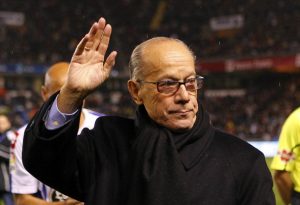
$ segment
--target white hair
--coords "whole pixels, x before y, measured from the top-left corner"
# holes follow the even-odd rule
[[[151,43],[155,43],[171,41],[176,42],[181,44],[188,49],[192,56],[194,56],[194,55],[191,49],[182,41],[178,39],[166,37],[154,37],[156,38],[152,38],[143,42],[137,46],[136,46],[131,55],[129,63],[130,79],[135,80],[136,80],[143,77],[142,74],[143,51],[146,46]]]

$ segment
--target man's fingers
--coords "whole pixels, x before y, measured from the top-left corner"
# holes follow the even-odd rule
[[[97,34],[99,29],[99,25],[98,22],[95,22],[90,29],[89,34],[88,32],[89,40],[86,44],[85,46],[85,50],[88,51],[92,49],[93,48],[94,40],[95,42],[95,37]]]
[[[104,29],[102,38],[99,46],[98,47],[98,52],[101,53],[99,54],[104,56],[107,50],[109,44],[110,38],[112,32],[112,28],[110,24],[107,24]]]
[[[95,35],[98,29],[98,23],[96,22],[94,22],[90,29],[88,34],[92,35],[91,36]]]
[[[117,52],[115,51],[113,51],[107,58],[104,64],[104,70],[112,70],[110,69],[114,66],[116,57],[117,56]]]
[[[93,50],[97,50],[97,48],[98,48],[102,38],[105,27],[106,21],[102,16],[97,23],[97,28],[96,32],[92,34],[92,45],[91,45]]]
[[[76,49],[74,53],[74,55],[81,55],[84,50],[87,43],[89,39],[89,35],[87,35],[89,34],[85,35],[85,37],[81,39],[81,40],[77,46]]]
[[[102,17],[101,17],[98,22],[99,26],[99,28],[103,30],[106,24],[106,20]]]
[[[90,43],[92,42],[89,42],[96,33],[97,33],[98,23],[95,22],[91,27],[88,33],[88,35],[87,33],[83,39],[82,37],[82,39],[77,46],[77,47],[74,53],[76,55],[80,55],[82,54],[84,50],[90,50],[93,44]]]
[[[112,32],[112,28],[110,24],[106,24],[106,20],[105,19],[101,17],[98,22],[95,22],[91,27],[89,31],[85,36],[80,42],[77,47],[74,53],[74,55],[78,56],[83,54],[83,52],[92,50],[93,51],[98,51],[98,54],[104,59],[105,54],[107,50],[109,44],[110,38]],[[118,52],[112,52],[107,58],[105,64],[103,65],[105,70],[106,69],[111,69],[114,64],[115,64],[115,60],[117,53]]]

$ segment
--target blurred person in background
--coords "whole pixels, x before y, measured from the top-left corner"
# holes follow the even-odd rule
[[[25,170],[22,161],[22,150],[24,134],[25,129],[26,125],[17,130],[16,137],[12,145],[10,160],[10,168],[12,184],[12,193],[14,194],[15,198],[16,205],[39,205],[43,204],[64,205],[76,205],[82,203],[70,198],[57,191],[52,189],[39,181],[30,174]],[[47,70],[44,80],[44,84],[41,88],[41,98],[45,101],[54,93],[58,91],[64,83],[66,79],[69,64],[65,62],[60,62],[53,65]],[[92,110],[83,109],[80,116],[79,134],[82,129],[86,127],[91,129],[94,125],[96,119],[103,114],[90,111]],[[61,169],[58,165],[57,168],[59,170]]]
[[[9,160],[10,144],[10,140],[12,140],[9,136],[9,131],[11,128],[11,123],[7,115],[5,114],[0,114],[0,200],[3,200],[4,204],[7,205],[13,205],[13,198],[10,189],[9,167]]]
[[[91,28],[78,45],[71,60],[67,79],[60,92],[50,97],[26,128],[23,150],[23,164],[35,176],[64,193],[89,205],[128,205],[199,205],[203,204],[216,205],[275,205],[272,189],[272,178],[265,161],[263,153],[241,139],[212,127],[208,114],[198,100],[198,90],[202,88],[203,77],[197,75],[195,68],[195,57],[186,44],[177,39],[165,37],[156,37],[143,42],[133,50],[129,65],[131,77],[127,84],[129,92],[134,102],[138,105],[135,119],[131,119],[114,116],[99,117],[92,130],[86,129],[76,138],[80,112],[84,99],[108,78],[115,61],[117,53],[113,51],[105,58],[112,30],[111,26],[107,24],[104,18],[100,18]],[[61,169],[57,171],[57,164]]]
[[[285,204],[300,205],[300,108],[296,108],[287,118],[282,127],[279,139],[279,145],[277,153],[274,158],[272,162],[271,167],[274,171],[274,180],[278,188],[280,194]]]

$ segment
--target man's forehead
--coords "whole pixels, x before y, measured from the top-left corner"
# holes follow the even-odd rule
[[[190,51],[185,45],[181,43],[174,40],[168,40],[170,41],[165,41],[151,42],[145,45],[145,46],[142,51],[142,56],[144,63],[154,63],[154,64],[163,62],[164,64],[168,58],[171,58],[176,61],[181,59],[184,58],[188,58],[193,59],[192,53]]]
[[[165,40],[155,40],[147,42],[143,47],[143,52],[147,53],[150,52],[158,52],[162,50],[160,49],[169,50],[184,50],[188,51],[188,49],[186,45],[180,41],[179,41],[172,39],[169,39]]]
[[[191,52],[190,51],[184,44],[174,41],[162,41],[164,42],[154,43],[150,43],[149,45],[145,46],[142,52],[143,66],[145,70],[145,71],[155,69],[159,69],[167,67],[188,66],[194,68],[194,59]]]

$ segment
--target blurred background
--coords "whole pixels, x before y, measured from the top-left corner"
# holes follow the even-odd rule
[[[205,84],[199,95],[199,99],[209,112],[214,125],[256,145],[265,153],[268,161],[276,151],[278,137],[283,121],[300,103],[300,31],[299,27],[300,17],[300,1],[290,0],[186,0],[93,0],[82,1],[58,0],[36,1],[1,0],[0,8],[0,112],[8,115],[15,129],[27,123],[41,105],[40,88],[43,82],[43,75],[48,66],[58,61],[69,61],[77,44],[93,23],[103,15],[113,27],[113,32],[110,48],[118,51],[117,62],[109,80],[92,95],[88,98],[86,107],[106,114],[115,114],[128,117],[134,117],[135,107],[128,95],[126,84],[129,76],[128,65],[130,54],[134,47],[142,41],[155,36],[167,36],[181,39],[193,50],[197,60],[196,64],[197,72],[205,78]],[[281,204],[279,197],[276,204]]]

